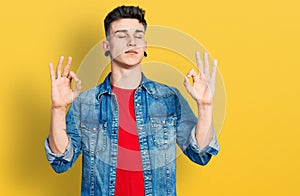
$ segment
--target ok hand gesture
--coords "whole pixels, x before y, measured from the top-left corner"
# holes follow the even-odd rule
[[[184,85],[190,95],[196,100],[197,104],[203,106],[208,105],[212,105],[215,89],[215,78],[216,72],[217,62],[216,58],[213,62],[212,73],[210,76],[210,69],[207,52],[204,52],[204,65],[205,67],[203,69],[203,64],[198,51],[196,54],[196,61],[199,73],[197,74],[195,70],[193,69],[190,70],[185,77],[184,81]],[[193,80],[193,85],[190,84],[189,79],[191,76]]]
[[[58,109],[56,108],[61,108],[65,109],[68,105],[72,103],[75,98],[79,95],[81,87],[81,82],[73,71],[70,71],[71,61],[72,63],[72,59],[73,58],[69,57],[67,63],[64,68],[62,73],[61,74],[62,65],[64,58],[65,57],[61,56],[58,63],[56,70],[56,76],[55,74],[52,62],[49,63],[51,82],[52,92],[51,90],[52,108]],[[71,83],[73,79],[75,82],[75,86],[74,90],[72,90]]]

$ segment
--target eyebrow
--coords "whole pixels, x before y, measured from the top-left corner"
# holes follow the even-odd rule
[[[123,30],[118,30],[113,33],[115,34],[121,32],[126,33],[129,31],[126,29],[121,29]],[[136,28],[135,33],[144,33],[144,31],[139,29],[137,29]]]

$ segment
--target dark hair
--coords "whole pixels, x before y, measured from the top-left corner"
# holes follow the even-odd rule
[[[106,37],[108,37],[110,33],[110,27],[111,23],[117,20],[124,18],[129,18],[136,19],[141,23],[142,23],[146,31],[147,23],[144,17],[145,15],[145,11],[137,6],[126,6],[124,5],[122,6],[117,7],[110,12],[108,14],[104,20],[104,24]]]

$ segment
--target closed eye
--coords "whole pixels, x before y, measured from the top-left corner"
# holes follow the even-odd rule
[[[140,33],[136,33],[134,37],[139,39],[143,39],[144,38],[144,34],[139,32]]]
[[[119,32],[115,34],[117,36],[115,37],[122,38],[126,38],[127,36],[127,34],[123,32]]]

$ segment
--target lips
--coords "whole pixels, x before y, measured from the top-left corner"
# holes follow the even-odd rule
[[[129,50],[124,52],[126,53],[124,54],[138,54],[138,52],[134,50]]]

